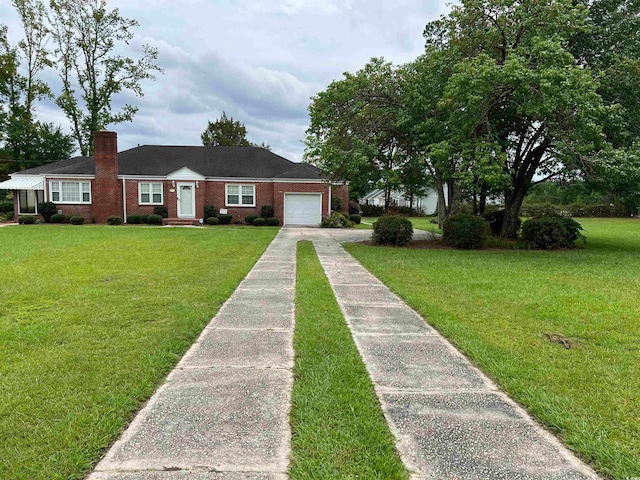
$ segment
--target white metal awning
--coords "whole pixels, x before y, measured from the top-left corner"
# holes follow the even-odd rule
[[[44,185],[43,178],[39,176],[24,176],[20,177],[16,176],[10,179],[0,183],[0,190],[44,190]]]

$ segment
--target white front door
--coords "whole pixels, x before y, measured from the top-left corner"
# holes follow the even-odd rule
[[[195,184],[191,183],[177,183],[177,210],[179,218],[195,218]]]

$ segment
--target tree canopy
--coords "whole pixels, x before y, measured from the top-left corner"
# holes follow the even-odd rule
[[[335,175],[355,178],[358,186],[382,181],[385,185],[408,186],[434,178],[439,197],[439,219],[457,211],[464,200],[472,203],[476,212],[482,214],[488,198],[501,197],[506,209],[502,235],[512,237],[517,233],[517,217],[529,187],[548,178],[601,175],[613,180],[637,158],[638,101],[638,38],[628,39],[625,33],[638,26],[638,6],[622,0],[603,0],[590,2],[519,0],[464,0],[447,15],[425,26],[426,52],[412,63],[396,67],[380,59],[374,59],[354,75],[348,74],[314,97],[310,110],[311,124],[307,132],[306,159]],[[617,34],[602,45],[600,38],[612,27]],[[619,184],[620,193],[630,189]]]
[[[249,146],[263,148],[270,150],[270,146],[264,143],[258,144],[251,142],[246,138],[247,132],[246,127],[239,121],[234,120],[233,117],[227,117],[226,113],[223,111],[220,117],[214,122],[209,121],[206,129],[201,135],[201,139],[204,146]]]

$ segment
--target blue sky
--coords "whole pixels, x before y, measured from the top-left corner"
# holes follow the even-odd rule
[[[373,56],[382,56],[396,63],[411,61],[424,50],[422,32],[426,23],[446,12],[448,6],[442,1],[399,0],[392,2],[376,0],[281,0],[266,2],[243,0],[184,0],[180,2],[165,0],[107,1],[110,8],[119,8],[123,16],[137,20],[140,24],[131,48],[134,53],[144,42],[159,49],[159,65],[165,70],[155,81],[144,82],[145,98],[122,96],[114,100],[114,107],[128,101],[140,108],[133,122],[109,126],[118,133],[120,151],[141,144],[198,145],[208,120],[215,120],[223,111],[246,125],[250,141],[269,143],[275,152],[295,161],[302,160],[304,132],[308,125],[307,110],[311,97],[347,71],[352,72],[360,68]],[[9,0],[0,0],[0,23],[8,24],[10,39],[15,42],[22,35]],[[38,118],[68,126],[66,119],[53,102],[43,102],[38,109]],[[58,82],[54,71],[42,75],[55,89]]]

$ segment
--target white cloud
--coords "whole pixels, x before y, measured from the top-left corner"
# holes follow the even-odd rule
[[[270,143],[275,152],[293,160],[302,159],[304,132],[308,124],[307,109],[310,97],[347,71],[359,70],[372,56],[382,56],[397,63],[409,62],[423,51],[422,33],[425,24],[445,12],[444,1],[399,0],[395,2],[355,0],[278,0],[271,2],[256,2],[252,0],[185,0],[178,2],[171,0],[110,0],[108,6],[119,8],[123,16],[136,19],[140,24],[130,50],[137,51],[145,42],[159,49],[159,62],[166,73],[157,76],[157,81],[144,81],[145,98],[126,94],[114,99],[114,107],[128,102],[140,108],[132,124],[111,125],[119,134],[120,149],[130,148],[139,144],[197,144],[208,120],[213,120],[224,111],[246,125],[250,141]],[[0,7],[0,18],[9,25],[12,42],[20,38],[16,15],[4,2]],[[66,124],[66,120],[51,102],[39,106],[38,113],[43,120]],[[48,74],[47,78],[55,82],[55,75]]]

